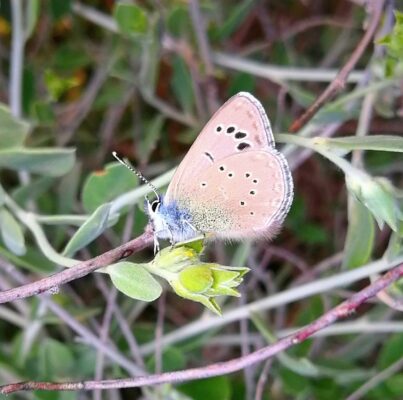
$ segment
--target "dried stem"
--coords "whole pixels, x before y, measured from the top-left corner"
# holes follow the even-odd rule
[[[268,359],[279,353],[308,339],[315,333],[329,326],[338,320],[349,316],[356,311],[358,307],[373,297],[379,292],[393,283],[403,276],[403,264],[400,264],[375,282],[352,296],[338,306],[332,309],[310,324],[293,334],[259,350],[242,357],[204,367],[131,378],[115,380],[57,383],[49,382],[23,382],[0,386],[0,394],[8,394],[24,390],[52,390],[67,391],[122,388],[137,387],[166,383],[172,383],[200,379],[227,374],[234,372]]]
[[[372,11],[372,16],[366,32],[351,55],[348,61],[339,72],[336,77],[325,90],[303,115],[293,122],[290,128],[290,132],[295,132],[301,129],[316,113],[322,106],[339,92],[344,89],[349,73],[351,72],[367,47],[375,33],[382,14],[384,0],[373,0],[370,4]]]
[[[61,285],[76,279],[83,277],[96,270],[136,253],[152,244],[152,235],[151,231],[147,231],[140,236],[122,245],[96,257],[66,269],[53,275],[31,283],[8,290],[0,292],[0,304],[40,294],[59,287]]]

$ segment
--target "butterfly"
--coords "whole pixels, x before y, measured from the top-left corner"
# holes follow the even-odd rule
[[[241,92],[232,97],[216,112],[203,129],[177,169],[164,196],[157,193],[157,198],[153,201],[146,200],[146,210],[154,231],[155,250],[159,250],[158,239],[168,239],[173,244],[203,235],[208,238],[235,240],[265,238],[272,238],[278,231],[290,208],[293,198],[293,183],[289,167],[284,156],[275,149],[275,144],[269,121],[264,109],[259,101],[249,93]]]

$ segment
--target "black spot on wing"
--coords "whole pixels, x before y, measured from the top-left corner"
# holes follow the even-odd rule
[[[238,150],[243,150],[249,147],[251,147],[251,145],[247,143],[243,142],[242,142],[238,144],[237,147]]]
[[[240,132],[240,131],[236,133],[235,136],[236,139],[241,139],[246,137],[248,135],[244,132]]]
[[[212,155],[208,152],[204,152],[205,155],[209,158],[211,162],[214,162],[214,159]]]

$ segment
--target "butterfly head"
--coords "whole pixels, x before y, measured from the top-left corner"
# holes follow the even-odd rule
[[[157,198],[150,201],[150,199],[146,196],[145,195],[144,207],[148,216],[152,221],[155,217],[155,216],[159,214],[159,212],[161,205],[162,201],[162,197],[158,196]]]

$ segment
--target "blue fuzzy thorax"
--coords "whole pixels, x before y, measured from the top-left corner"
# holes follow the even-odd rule
[[[149,209],[148,202],[146,199],[146,209],[154,229],[154,232],[157,237],[161,239],[168,239],[174,243],[190,239],[197,236],[198,232],[194,229],[191,215],[188,209],[181,206],[175,201],[167,202],[163,196],[161,196],[159,208],[154,212]]]

